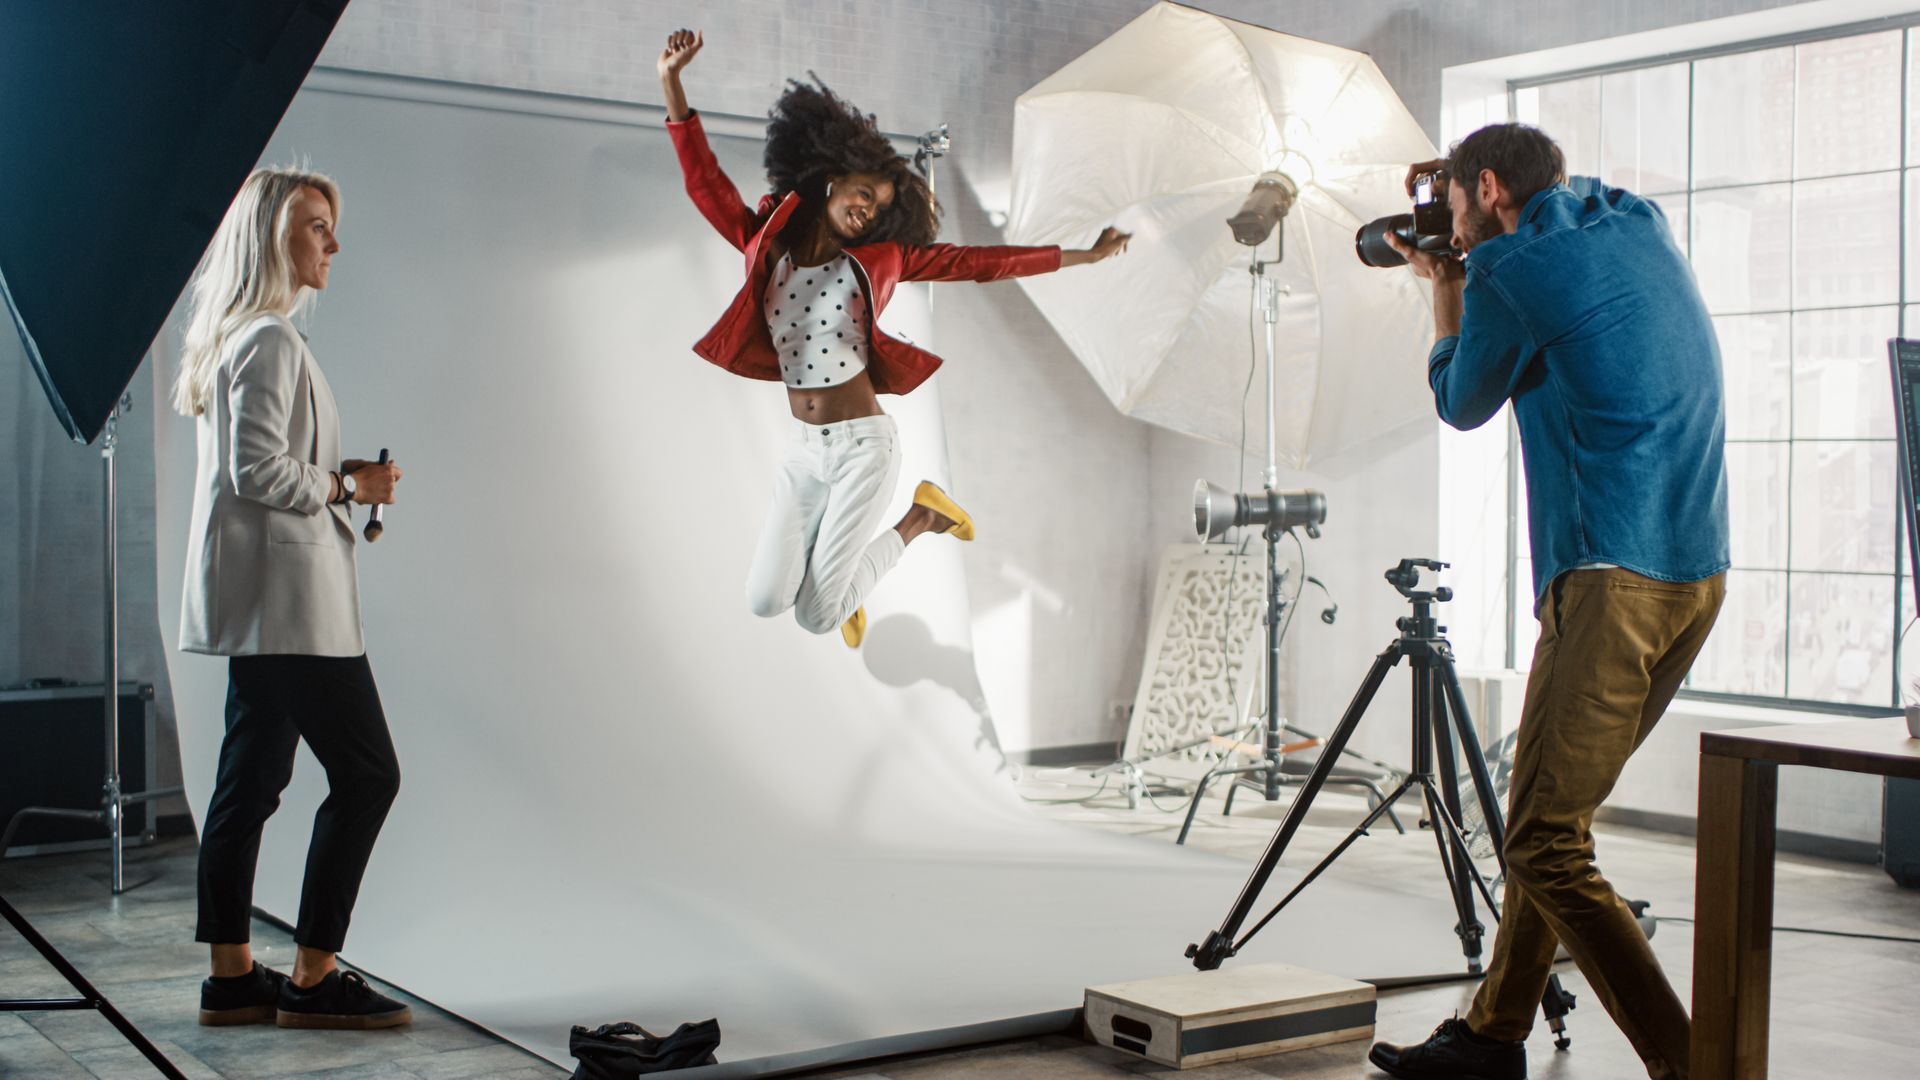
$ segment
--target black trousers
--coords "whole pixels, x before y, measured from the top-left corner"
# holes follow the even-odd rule
[[[199,861],[199,913],[196,940],[222,945],[249,942],[253,885],[262,830],[292,776],[297,744],[303,738],[328,775],[330,793],[317,810],[306,864],[295,942],[318,951],[337,952],[342,947],[366,864],[400,783],[399,768],[368,659],[265,654],[230,658],[226,724],[215,789],[202,831]]]

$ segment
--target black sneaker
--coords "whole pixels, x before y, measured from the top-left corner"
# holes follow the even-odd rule
[[[1406,1046],[1377,1042],[1369,1052],[1369,1061],[1393,1077],[1411,1080],[1526,1080],[1527,1072],[1524,1042],[1495,1041],[1473,1034],[1464,1020],[1456,1016],[1441,1023],[1425,1042]]]
[[[276,1020],[280,1028],[327,1029],[375,1029],[410,1024],[411,1012],[409,1006],[377,993],[358,972],[334,970],[311,988],[302,989],[287,981],[281,989]]]
[[[244,975],[227,977],[209,977],[202,982],[199,1024],[205,1026],[223,1026],[274,1022],[282,986],[288,982],[288,976],[255,962],[250,972]]]

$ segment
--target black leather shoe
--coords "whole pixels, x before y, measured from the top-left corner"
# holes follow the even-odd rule
[[[357,972],[334,970],[311,988],[302,989],[287,981],[281,992],[276,1019],[280,1028],[365,1030],[392,1027],[410,1023],[411,1014],[409,1006],[375,992]]]
[[[273,1022],[276,1018],[281,986],[289,981],[287,976],[255,962],[248,974],[229,977],[209,977],[202,982],[199,1024],[206,1026],[223,1026]]]
[[[1441,1023],[1425,1042],[1404,1046],[1377,1042],[1369,1052],[1369,1061],[1393,1077],[1412,1080],[1526,1080],[1527,1072],[1524,1042],[1497,1042],[1474,1035],[1463,1020],[1456,1016]]]

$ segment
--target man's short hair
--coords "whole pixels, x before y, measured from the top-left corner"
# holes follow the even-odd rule
[[[1454,182],[1465,184],[1471,198],[1478,205],[1478,178],[1483,170],[1491,169],[1511,193],[1519,206],[1524,206],[1535,194],[1566,181],[1565,157],[1557,144],[1539,128],[1519,123],[1503,123],[1483,126],[1452,146],[1447,162],[1447,173]]]

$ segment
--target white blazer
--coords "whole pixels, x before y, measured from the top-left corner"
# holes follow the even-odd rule
[[[365,653],[352,528],[348,506],[328,505],[332,473],[343,462],[336,400],[303,338],[284,315],[264,315],[239,330],[224,347],[204,412],[197,418],[198,466],[187,559],[180,640],[182,650],[220,655],[293,654],[342,657]]]

